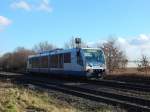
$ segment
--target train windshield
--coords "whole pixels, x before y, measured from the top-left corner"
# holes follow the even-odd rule
[[[92,63],[90,62],[95,63],[105,63],[104,56],[103,52],[101,50],[93,49],[84,49],[83,52],[84,50],[84,54],[86,61],[87,62]]]

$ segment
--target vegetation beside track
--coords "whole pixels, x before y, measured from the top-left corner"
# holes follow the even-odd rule
[[[118,108],[114,108],[110,106],[101,105],[101,106],[98,105],[90,109],[87,103],[84,104],[82,100],[80,98],[81,102],[77,104],[74,103],[77,103],[78,98],[73,99],[71,98],[67,99],[67,101],[65,97],[64,99],[62,95],[59,95],[61,96],[54,94],[50,94],[47,92],[37,90],[29,88],[25,88],[21,86],[13,85],[12,83],[8,82],[1,82],[0,80],[0,111],[3,112],[25,112],[29,111],[36,112],[81,112],[85,111],[101,112],[114,112],[117,110],[121,112],[122,112],[122,110]],[[89,104],[90,106],[90,103]]]
[[[126,82],[137,83],[141,84],[139,83],[144,84],[150,84],[150,75],[147,76],[145,75],[136,74],[132,73],[134,74],[124,73],[125,74],[121,73],[119,74],[110,74],[105,77],[105,79],[110,80],[122,81]]]
[[[49,94],[45,92],[41,93],[37,91],[29,90],[31,89],[26,89],[22,87],[18,87],[8,83],[2,83],[0,84],[4,86],[1,86],[0,91],[0,111],[5,112],[20,112],[27,111],[49,112],[75,112],[76,110],[76,109],[64,103],[62,104],[58,103],[55,99],[49,97],[48,95]]]

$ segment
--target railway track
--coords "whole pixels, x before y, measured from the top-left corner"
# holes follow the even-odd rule
[[[127,96],[111,92],[105,91],[99,91],[91,89],[69,85],[67,85],[59,83],[55,83],[45,82],[45,79],[44,81],[35,79],[29,79],[21,81],[21,83],[32,84],[36,86],[43,87],[41,88],[51,89],[63,92],[65,93],[74,95],[80,97],[88,99],[99,102],[102,102],[116,106],[120,106],[120,107],[128,109],[130,111],[139,112],[149,112],[150,110],[150,100],[145,99],[131,96]]]
[[[80,82],[88,83],[91,84],[98,85],[102,86],[109,87],[117,88],[125,90],[132,90],[146,92],[150,92],[150,85],[140,84],[130,83],[118,81],[112,80],[80,80]],[[12,74],[14,75],[9,75],[9,73],[6,74],[5,71],[4,73],[0,73],[0,77],[3,78],[9,78],[20,77],[20,75],[18,75],[15,73]]]
[[[111,80],[88,80],[85,82],[97,85],[105,86],[110,87],[120,88],[126,90],[124,89],[131,90],[139,91],[146,92],[150,92],[150,85],[140,84],[130,83],[117,81]]]
[[[112,92],[105,91],[101,90],[89,89],[72,85],[68,85],[60,83],[48,82],[48,80],[44,80],[27,77],[20,77],[16,76],[15,78],[12,76],[1,76],[4,78],[11,78],[19,83],[24,84],[30,84],[47,89],[51,89],[63,92],[69,94],[75,95],[76,96],[81,97],[95,101],[100,102],[102,102],[116,106],[119,106],[128,109],[129,111],[140,112],[150,112],[150,100],[144,99],[142,98],[125,95],[119,94]],[[133,88],[132,85],[124,83],[118,82],[121,83],[119,86],[121,85],[121,88],[125,86],[126,87],[125,89],[129,88],[128,87],[131,89]],[[104,80],[104,83],[101,79],[101,81],[98,81],[92,82],[93,80],[89,83],[100,84],[104,84],[107,82],[108,84],[108,82]],[[106,86],[114,86],[111,84],[115,82],[109,82],[111,83]],[[144,85],[140,86],[138,88],[134,90],[138,90]],[[117,83],[113,84],[115,85]],[[145,85],[144,87],[146,87]]]

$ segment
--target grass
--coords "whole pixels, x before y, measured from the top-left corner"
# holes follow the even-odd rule
[[[0,112],[81,112],[82,110],[83,109],[77,108],[68,103],[64,101],[61,101],[57,99],[56,98],[49,95],[48,92],[44,92],[37,90],[33,90],[26,88],[14,85],[10,83],[0,82]],[[93,112],[113,112],[111,106],[102,106],[94,110],[93,108]]]
[[[127,75],[134,76],[132,75],[137,76],[150,77],[150,70],[147,70],[147,72],[143,70],[144,71],[138,71],[137,68],[127,68],[125,69],[117,69],[112,72],[111,71],[111,75]]]
[[[37,91],[33,91],[28,89],[26,89],[22,87],[16,87],[2,88],[1,86],[0,91],[0,111],[3,112],[26,112],[24,111],[32,110],[33,112],[37,111],[44,112],[74,112],[78,111],[74,108],[68,105],[58,105],[60,104],[54,101],[56,100],[49,98],[48,93],[38,93]]]
[[[125,81],[130,82],[141,83],[150,84],[150,70],[146,72],[144,71],[138,71],[137,68],[128,68],[124,69],[119,69],[115,70],[112,72],[108,74],[107,74],[105,78],[108,79],[114,80]]]

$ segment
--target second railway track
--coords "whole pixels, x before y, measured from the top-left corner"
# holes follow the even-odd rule
[[[88,80],[85,82],[93,84],[106,86],[111,87],[119,88],[124,89],[133,90],[146,92],[150,92],[150,86],[148,85],[143,84],[131,83],[124,82],[111,80]]]

